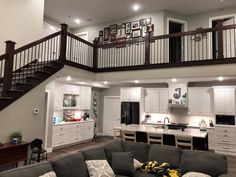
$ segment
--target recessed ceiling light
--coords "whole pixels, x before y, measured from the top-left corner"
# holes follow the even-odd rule
[[[75,23],[80,24],[81,22],[81,20],[79,19],[75,19]]]
[[[132,7],[134,11],[137,11],[142,7],[138,4],[134,4]]]
[[[224,77],[223,76],[219,76],[218,79],[219,81],[223,81],[224,79]]]
[[[67,76],[66,80],[69,81],[71,81],[71,76]]]
[[[140,82],[137,80],[134,81],[136,84]]]
[[[220,0],[220,2],[223,2],[225,0]]]
[[[107,84],[109,83],[106,81],[104,81],[105,86]]]
[[[174,78],[173,77],[172,82],[176,82],[178,80]]]
[[[84,82],[76,82],[74,83],[79,84],[86,85],[86,83]]]

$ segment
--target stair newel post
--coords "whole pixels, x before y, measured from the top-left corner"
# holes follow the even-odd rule
[[[66,24],[61,24],[61,33],[60,48],[60,54],[59,59],[60,61],[64,61],[66,60],[66,56],[67,40],[67,31],[68,25]]]
[[[93,50],[93,68],[96,69],[97,69],[98,65],[98,41],[94,41]]]
[[[218,47],[218,57],[219,59],[223,59],[224,58],[223,47],[223,21],[219,21],[217,24],[217,33]]]
[[[7,56],[5,60],[4,74],[3,81],[3,91],[2,95],[5,96],[7,96],[7,90],[11,89],[12,87],[13,68],[14,56],[15,44],[17,44],[13,41],[8,41],[4,42],[6,43],[6,51],[5,51]]]
[[[150,32],[147,32],[145,38],[145,65],[151,64],[150,63]]]

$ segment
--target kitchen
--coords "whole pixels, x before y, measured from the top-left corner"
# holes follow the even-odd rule
[[[186,132],[191,131],[198,134],[192,134],[194,147],[195,149],[204,150],[213,150],[218,153],[222,153],[230,155],[235,155],[236,151],[235,144],[236,139],[235,118],[235,86],[225,86],[228,85],[235,85],[232,83],[224,83],[200,82],[202,83],[172,81],[167,84],[162,84],[158,86],[144,85],[141,87],[120,87],[120,100],[116,98],[118,106],[121,101],[121,106],[120,110],[114,111],[111,102],[109,104],[105,104],[107,99],[111,100],[112,96],[104,96],[104,109],[103,132],[107,135],[115,134],[112,129],[106,125],[113,124],[112,128],[121,129],[126,131],[130,131],[161,134],[161,130],[164,136],[168,135],[170,130],[173,134],[178,134],[186,136]],[[127,112],[124,105],[129,103],[126,102],[130,102],[131,108],[135,110],[129,112],[136,112],[134,116],[130,115],[130,118],[125,118],[124,113]],[[164,118],[168,117],[171,121],[166,125],[170,128],[163,130]],[[124,125],[120,126],[119,121],[128,124],[141,124],[138,126]],[[165,144],[174,145],[174,139],[172,136],[172,141],[164,143]],[[137,102],[139,106],[139,121],[137,119]],[[107,113],[109,109],[116,113],[116,116]],[[199,140],[198,133],[203,134],[203,139]],[[147,135],[146,138],[136,141],[143,141],[147,142]],[[123,116],[119,117],[119,112],[123,113]],[[180,130],[171,130],[169,129],[178,129],[178,125]],[[115,118],[107,118],[107,116],[113,117]],[[105,109],[107,105],[109,108]]]

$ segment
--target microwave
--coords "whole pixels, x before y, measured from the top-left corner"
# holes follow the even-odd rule
[[[216,115],[216,124],[221,125],[235,125],[235,116],[231,115]]]

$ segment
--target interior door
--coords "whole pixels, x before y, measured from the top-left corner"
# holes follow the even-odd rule
[[[231,30],[224,30],[223,33],[223,43],[224,51],[223,49],[224,55],[225,58],[235,57],[235,37],[234,39],[235,33],[234,35],[235,31],[234,29],[229,29]],[[231,25],[234,24],[234,18],[229,18],[231,19],[228,19],[223,22],[223,26]]]
[[[104,100],[104,104],[103,121],[103,135],[113,136],[114,135],[114,131],[113,130],[114,126],[119,126],[120,124],[120,103],[120,97],[105,97]]]

